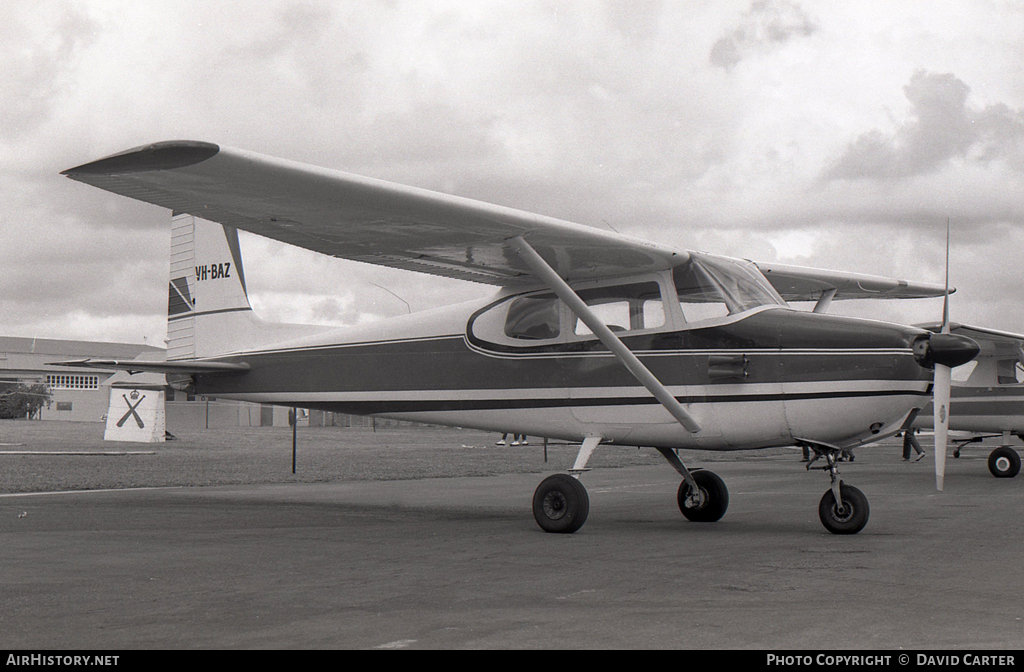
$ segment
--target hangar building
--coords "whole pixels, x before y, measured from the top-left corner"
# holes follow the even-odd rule
[[[52,396],[50,405],[41,409],[41,419],[101,422],[107,411],[109,396],[109,380],[115,371],[90,370],[68,367],[46,366],[50,362],[81,358],[132,359],[145,352],[159,353],[162,349],[144,345],[13,337],[0,337],[0,382],[48,385]]]

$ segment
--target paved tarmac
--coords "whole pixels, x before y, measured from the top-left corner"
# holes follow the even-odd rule
[[[1024,643],[1024,590],[1019,573],[1024,552],[1024,477],[1002,480],[989,476],[982,451],[949,462],[945,492],[936,494],[930,463],[903,464],[894,453],[863,450],[842,476],[869,496],[872,517],[863,533],[846,537],[830,535],[818,521],[817,504],[828,485],[827,474],[804,471],[795,454],[712,464],[730,488],[730,508],[718,524],[691,524],[676,509],[677,475],[668,465],[594,470],[583,477],[592,499],[589,522],[576,535],[545,535],[531,518],[530,499],[542,476],[529,474],[394,481],[169,488],[0,496],[0,629],[6,649],[386,648],[514,648],[937,649],[1020,649]]]

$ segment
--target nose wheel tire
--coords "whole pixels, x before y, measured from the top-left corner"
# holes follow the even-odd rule
[[[867,499],[863,493],[855,487],[840,483],[840,489],[842,505],[838,506],[831,488],[824,494],[819,503],[819,516],[824,527],[834,534],[856,534],[864,528],[868,521],[870,511]]]
[[[1018,454],[1014,449],[1007,446],[1001,446],[992,451],[988,459],[988,467],[993,476],[1000,478],[1011,478],[1015,476],[1019,473],[1021,465],[1021,461]]]
[[[554,533],[573,533],[580,529],[586,521],[589,511],[589,496],[583,484],[577,479],[566,474],[555,474],[543,480],[535,491],[533,499],[533,513],[538,524],[544,531]]]
[[[686,481],[681,483],[677,493],[677,500],[680,510],[687,519],[694,522],[715,522],[723,517],[728,507],[729,499],[728,491],[724,482],[721,478],[712,472],[702,470],[691,473],[700,491],[699,495],[695,495]]]

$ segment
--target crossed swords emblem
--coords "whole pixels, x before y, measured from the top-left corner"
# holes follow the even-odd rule
[[[136,411],[139,406],[146,397],[146,395],[140,396],[134,405],[133,405],[131,400],[128,399],[128,396],[123,394],[122,396],[128,406],[128,411],[124,415],[116,424],[117,427],[122,427],[129,417],[134,417],[137,424],[140,429],[145,427],[143,420]],[[138,391],[133,390],[131,394],[133,400],[138,397]]]

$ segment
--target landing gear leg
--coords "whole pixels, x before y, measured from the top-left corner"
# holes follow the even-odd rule
[[[725,482],[717,475],[707,470],[688,470],[675,452],[667,448],[657,448],[666,459],[684,478],[677,492],[677,503],[684,516],[689,520],[696,522],[716,522],[724,516],[728,507],[729,495]]]
[[[826,457],[827,465],[819,468],[829,471],[832,485],[819,501],[819,518],[826,529],[835,534],[855,534],[862,530],[867,523],[870,511],[867,499],[859,489],[845,484],[839,478],[838,457],[841,453],[841,448],[820,443],[802,442],[800,445],[806,445],[815,453],[815,457],[806,465],[808,470],[822,456]]]
[[[583,443],[573,467],[569,470],[570,474],[555,474],[543,480],[534,493],[532,506],[535,519],[540,527],[546,532],[559,533],[574,533],[580,529],[586,521],[589,513],[589,495],[583,484],[579,480],[579,475],[589,470],[586,465],[594,450],[601,441],[601,437],[588,437]]]

